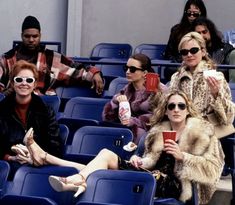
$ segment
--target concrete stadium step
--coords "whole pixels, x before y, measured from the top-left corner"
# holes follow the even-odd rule
[[[225,177],[221,177],[221,178],[217,186],[217,189],[208,205],[230,205],[230,204],[232,197],[232,182],[231,175]]]

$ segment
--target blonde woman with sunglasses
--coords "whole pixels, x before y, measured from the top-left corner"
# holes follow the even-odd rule
[[[157,179],[157,184],[156,197],[173,198],[177,199],[183,202],[189,202],[192,197],[192,182],[196,183],[200,204],[206,204],[210,199],[215,190],[215,186],[219,179],[223,168],[224,161],[223,159],[224,155],[221,147],[217,139],[214,134],[214,128],[210,123],[202,119],[198,114],[187,97],[183,92],[172,92],[162,99],[160,104],[154,111],[153,117],[151,119],[151,128],[145,140],[145,151],[142,157],[135,155],[132,156],[129,161],[124,160],[110,150],[105,149],[101,150],[97,156],[92,161],[86,165],[79,164],[66,161],[45,153],[34,141],[32,134],[28,133],[25,138],[26,145],[33,157],[40,157],[44,159],[45,164],[65,166],[72,166],[78,169],[80,173],[67,177],[50,176],[49,181],[52,187],[57,191],[73,191],[76,197],[86,191],[87,184],[86,183],[87,177],[93,172],[100,169],[111,169],[115,170],[120,169],[124,170],[145,171],[149,172],[153,170],[158,170]],[[166,130],[172,130],[176,131],[176,140],[167,139],[164,144],[162,132]],[[168,182],[161,183],[164,177]]]
[[[11,73],[10,74],[10,85],[13,91],[10,95],[5,97],[0,103],[0,136],[1,140],[0,147],[0,159],[3,159],[9,162],[11,166],[11,178],[16,169],[22,164],[27,163],[34,163],[29,156],[26,148],[22,145],[25,134],[28,129],[32,127],[34,130],[34,137],[36,142],[44,149],[57,156],[60,156],[62,149],[59,134],[59,127],[55,117],[55,114],[52,108],[46,106],[40,97],[34,94],[34,90],[37,85],[38,77],[38,73],[35,65],[22,60],[20,60],[15,64]]]
[[[232,101],[231,91],[227,82],[224,77],[223,73],[216,71],[216,66],[213,61],[209,57],[206,48],[205,42],[203,38],[199,33],[195,32],[191,32],[182,37],[180,42],[178,48],[183,60],[182,66],[179,69],[172,77],[170,83],[170,90],[180,90],[186,93],[191,100],[202,117],[208,120],[213,123],[216,127],[216,135],[220,138],[233,133],[234,129],[232,125],[234,118],[234,104]]]

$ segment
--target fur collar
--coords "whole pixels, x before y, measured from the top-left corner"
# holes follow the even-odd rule
[[[182,133],[178,143],[181,150],[181,151],[189,153],[195,155],[202,155],[206,150],[210,141],[210,139],[214,134],[214,129],[212,125],[208,122],[204,120],[191,117],[187,119],[186,126]],[[169,121],[165,121],[155,126],[151,129],[149,134],[146,139],[146,152],[152,151],[150,150],[153,149],[158,152],[161,152],[163,149],[163,140],[162,131],[165,130],[171,130],[171,127]]]

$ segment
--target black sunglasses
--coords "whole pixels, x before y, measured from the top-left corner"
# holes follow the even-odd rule
[[[18,77],[14,77],[14,82],[17,83],[22,83],[24,81],[28,83],[29,84],[33,83],[34,81],[35,83],[35,78],[33,77],[24,77],[16,76]]]
[[[196,18],[200,16],[200,13],[186,12],[187,16],[188,17],[192,16]]]
[[[167,109],[171,111],[175,109],[176,107],[177,105],[180,110],[185,110],[186,108],[186,104],[182,103],[174,104],[176,103],[171,103],[167,105]]]
[[[130,73],[135,73],[137,70],[144,71],[142,68],[138,68],[134,66],[129,66],[125,65],[123,68],[123,69],[126,73],[129,68]]]
[[[197,47],[192,47],[192,48],[188,50],[189,49],[182,49],[180,50],[180,54],[184,56],[188,55],[189,51],[191,54],[195,54],[201,49]]]

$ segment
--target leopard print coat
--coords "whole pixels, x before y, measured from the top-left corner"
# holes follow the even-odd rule
[[[201,115],[206,118],[206,115],[210,113],[215,113],[218,122],[222,125],[227,125],[232,123],[234,119],[235,107],[232,101],[231,91],[227,82],[221,72],[218,73],[222,76],[221,86],[217,98],[215,99],[210,92],[209,87],[203,75],[203,71],[206,70],[212,69],[209,64],[202,60],[198,65],[193,73],[190,72],[189,69],[185,66],[180,67],[178,72],[172,75],[169,88],[170,91],[175,90],[180,90],[187,94],[194,104],[194,105]]]

